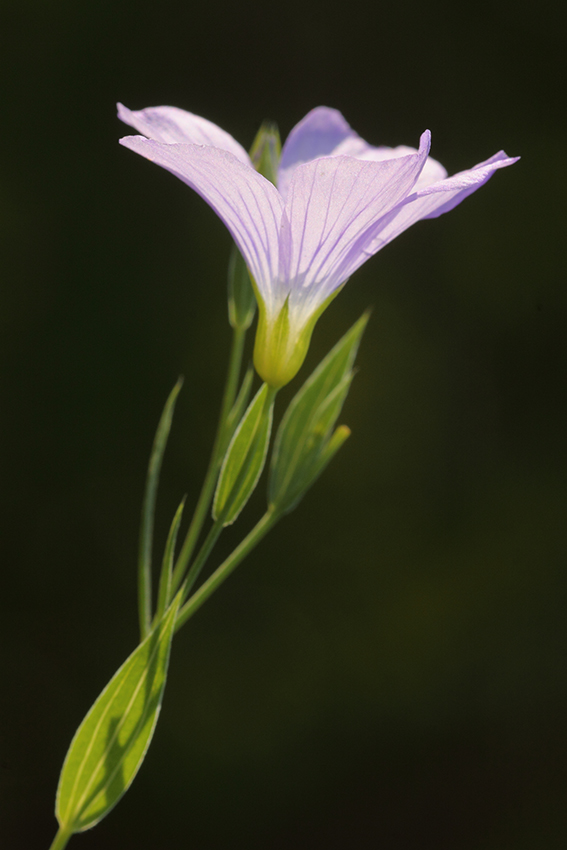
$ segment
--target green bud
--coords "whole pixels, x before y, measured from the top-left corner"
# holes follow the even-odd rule
[[[265,462],[271,431],[275,390],[263,384],[246,411],[232,438],[223,461],[213,503],[213,517],[215,521],[222,519],[223,525],[232,524],[250,497],[257,484]]]
[[[268,121],[264,121],[260,128],[252,145],[250,152],[250,158],[255,169],[264,177],[277,186],[277,180],[278,170],[281,153],[281,143],[278,129],[275,123]]]
[[[256,310],[256,298],[247,266],[236,245],[233,244],[229,260],[228,279],[228,306],[229,322],[233,328],[245,331],[251,326]]]

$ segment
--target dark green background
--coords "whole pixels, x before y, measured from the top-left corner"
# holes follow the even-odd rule
[[[349,3],[334,11],[322,1],[280,4],[3,0],[1,15],[2,127],[0,137],[2,448],[2,544],[0,842],[6,850],[47,848],[55,832],[53,802],[58,773],[73,732],[96,695],[136,643],[135,565],[139,511],[147,456],[162,405],[179,372],[186,377],[163,474],[158,522],[159,542],[184,491],[194,503],[209,452],[229,342],[224,296],[229,237],[210,209],[181,182],[118,146],[117,137],[130,132],[115,119],[116,99],[133,108],[170,103],[207,116],[248,146],[263,118],[277,120],[283,135],[315,104],[334,105],[371,144],[415,144],[426,126],[433,132],[433,154],[454,173],[504,149],[522,158],[448,216],[415,226],[359,270],[317,326],[304,376],[369,304],[375,307],[343,418],[354,435],[297,512],[288,517],[183,631],[175,642],[163,713],[146,762],[128,795],[101,825],[70,842],[78,850],[360,848],[403,850],[557,850],[567,843],[565,389],[565,18],[561,3]],[[214,558],[216,564],[263,511],[264,484]]]

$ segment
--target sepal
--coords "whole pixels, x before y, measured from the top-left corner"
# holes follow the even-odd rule
[[[259,308],[259,316],[254,349],[254,365],[260,377],[273,388],[281,388],[293,379],[301,367],[307,354],[313,330],[320,316],[339,292],[339,287],[303,322],[298,322],[297,315],[292,314],[289,294],[275,316],[271,316],[258,290],[257,297]]]

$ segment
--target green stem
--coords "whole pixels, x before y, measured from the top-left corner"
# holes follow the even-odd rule
[[[211,528],[205,540],[188,573],[183,586],[183,602],[187,597],[191,589],[198,577],[207,559],[223,529],[224,525],[224,515],[221,515]]]
[[[239,328],[234,328],[226,382],[217,431],[209,465],[203,485],[192,520],[176,563],[172,578],[171,592],[172,596],[180,584],[184,573],[189,563],[211,502],[222,456],[221,452],[225,439],[226,420],[235,401],[242,360],[246,331]]]
[[[72,831],[63,827],[59,827],[58,831],[52,844],[49,850],[62,850],[65,848],[73,833]]]
[[[276,387],[268,386],[265,404],[264,407],[265,413],[267,413],[274,403],[278,392],[280,388]]]
[[[232,553],[200,587],[189,599],[181,609],[176,620],[175,632],[179,630],[184,624],[225,580],[241,562],[255,547],[271,529],[281,516],[270,508],[247,536]]]

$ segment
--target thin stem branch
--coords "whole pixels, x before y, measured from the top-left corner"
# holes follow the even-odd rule
[[[188,573],[183,586],[182,602],[186,599],[189,594],[218,538],[224,527],[224,516],[221,516],[211,528]]]
[[[231,573],[265,536],[277,522],[281,515],[269,509],[250,532],[231,554],[188,600],[178,613],[175,629],[176,633],[184,624],[225,580]]]
[[[189,563],[211,502],[222,457],[222,451],[225,441],[225,433],[227,417],[235,401],[240,373],[246,331],[235,327],[233,331],[232,342],[227,376],[217,431],[209,465],[203,485],[192,520],[176,563],[172,578],[171,595],[175,593],[181,582],[184,573]]]
[[[59,828],[52,845],[50,846],[50,850],[64,850],[71,837],[73,833],[67,829],[60,827]]]

